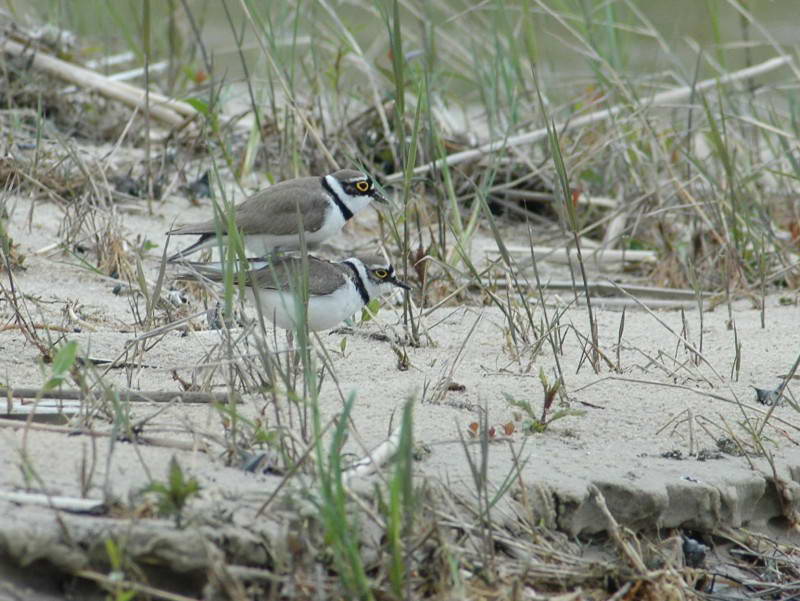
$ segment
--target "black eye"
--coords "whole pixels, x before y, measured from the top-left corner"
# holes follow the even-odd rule
[[[363,193],[368,191],[370,188],[370,184],[366,181],[361,180],[363,181],[358,181],[355,185],[356,190]]]
[[[389,274],[387,270],[383,269],[377,269],[372,273],[379,279],[385,279]]]

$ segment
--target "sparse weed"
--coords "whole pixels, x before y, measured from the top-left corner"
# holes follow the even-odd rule
[[[116,541],[112,538],[108,538],[104,541],[106,553],[110,567],[109,574],[109,581],[116,584],[110,587],[110,598],[114,601],[132,601],[137,594],[135,590],[125,586],[126,573],[129,567],[126,560],[124,548]]]
[[[165,482],[154,481],[144,489],[142,493],[153,493],[157,499],[160,515],[173,517],[177,528],[183,528],[184,510],[189,500],[200,493],[200,485],[196,478],[191,477],[187,478],[176,457],[174,455],[170,460],[167,472],[167,478]]]
[[[2,193],[29,201],[28,228],[36,227],[34,207],[44,199],[59,207],[58,239],[26,259],[25,266],[64,257],[87,278],[114,277],[133,291],[124,325],[137,331],[123,351],[126,372],[96,371],[72,341],[58,339],[33,319],[14,278],[21,259],[1,214],[2,290],[9,321],[42,356],[43,394],[73,381],[89,397],[80,416],[89,433],[98,413],[111,421],[104,490],[110,499],[111,458],[118,440],[140,440],[143,421],[117,392],[116,374],[130,386],[149,352],[175,331],[176,308],[168,302],[166,262],[150,256],[159,234],[133,238],[124,226],[129,214],[144,213],[142,196],[115,194],[111,162],[144,168],[129,179],[147,182],[147,209],[154,220],[175,199],[156,190],[182,191],[185,174],[213,163],[220,258],[225,270],[219,308],[203,359],[188,368],[187,388],[246,393],[246,405],[217,407],[211,446],[231,456],[265,448],[278,457],[281,482],[262,509],[286,491],[280,510],[313,536],[294,536],[285,557],[269,548],[269,575],[233,561],[230,548],[208,562],[209,578],[240,599],[239,580],[268,582],[269,595],[345,596],[358,599],[497,596],[511,598],[580,589],[590,596],[710,594],[678,559],[655,571],[644,565],[635,540],[617,524],[598,489],[591,492],[626,567],[587,560],[579,546],[543,526],[530,505],[517,432],[544,434],[556,420],[584,415],[567,404],[577,394],[567,376],[586,362],[596,374],[642,369],[658,379],[630,385],[659,385],[736,406],[736,418],[714,421],[687,410],[670,423],[689,427],[690,451],[695,452],[695,424],[755,470],[766,460],[779,502],[791,497],[772,453],[796,426],[775,408],[752,407],[734,393],[734,383],[750,374],[742,323],[734,318],[735,300],[746,296],[759,306],[762,329],[771,328],[767,299],[776,290],[789,303],[800,280],[800,223],[795,198],[800,165],[794,144],[800,130],[795,64],[752,64],[753,51],[787,53],[741,3],[706,3],[712,46],[685,36],[678,45],[654,24],[645,3],[544,0],[437,3],[396,0],[353,5],[332,2],[114,3],[88,0],[80,3],[45,2],[57,23],[118,34],[114,51],[130,50],[136,66],[147,65],[135,85],[150,90],[131,117],[112,119],[115,138],[102,134],[97,115],[114,115],[115,102],[96,93],[37,83],[33,57],[45,53],[81,61],[87,56],[46,40],[30,39],[31,52],[4,62],[2,121],[7,156],[0,161]],[[538,363],[543,405],[518,392],[503,395],[518,420],[492,427],[487,410],[460,435],[471,479],[464,491],[415,488],[412,403],[405,406],[390,472],[376,474],[372,497],[350,484],[346,452],[359,441],[353,399],[338,367],[358,353],[355,337],[343,337],[335,354],[302,324],[283,341],[256,304],[256,320],[238,318],[247,257],[233,218],[231,188],[329,171],[339,166],[359,166],[394,188],[396,205],[378,217],[379,242],[398,264],[400,277],[419,286],[403,300],[404,336],[377,351],[396,354],[397,378],[412,382],[423,363],[421,347],[449,304],[487,305],[503,336],[503,374],[525,379]],[[622,365],[634,317],[622,310],[613,362],[601,343],[595,302],[609,270],[603,253],[620,255],[607,289],[643,311],[675,339],[659,350],[635,348],[645,365]],[[684,314],[676,329],[638,298],[614,289],[618,283],[691,288],[699,319]],[[200,483],[185,474],[175,455],[164,480],[147,488],[180,529]],[[724,302],[732,332],[732,359],[721,369],[704,355],[705,310]],[[118,601],[160,593],[135,587],[121,538],[105,542],[111,575],[97,578]],[[164,132],[150,123],[158,89],[181,93],[195,112]],[[426,378],[420,402],[445,399],[480,316],[432,385]],[[204,46],[206,8],[230,28],[234,59]],[[71,137],[78,111],[93,125],[79,130],[115,147],[99,161]],[[495,518],[495,507],[511,491],[525,517],[509,528]],[[19,465],[28,488],[44,487],[24,446]],[[514,468],[497,475],[489,455],[507,444]],[[297,489],[314,503],[313,517],[289,509]],[[81,465],[81,494],[91,489],[95,449]],[[293,283],[300,317],[307,301],[307,273]],[[379,532],[378,555],[368,560],[364,532]],[[796,566],[784,568],[781,592],[796,590]],[[375,302],[355,322],[384,319]],[[181,326],[188,336],[203,326],[197,314]],[[723,28],[731,16],[741,24],[741,40]],[[566,247],[567,266],[553,269],[551,258]],[[772,393],[782,399],[798,363]],[[576,62],[563,71],[553,54],[560,51]],[[781,67],[780,88],[762,76]],[[547,287],[560,278],[567,301]],[[331,550],[323,563],[316,560],[317,543]],[[139,145],[128,157],[116,154],[122,146]],[[567,312],[581,311],[583,321],[575,326]],[[797,521],[787,503],[784,517]]]
[[[554,421],[567,417],[580,417],[585,415],[585,411],[569,408],[561,408],[553,411],[553,404],[561,387],[561,380],[557,379],[555,383],[551,385],[543,369],[539,370],[539,379],[542,386],[544,397],[540,414],[530,401],[517,399],[508,394],[503,394],[510,407],[522,410],[525,416],[522,426],[522,431],[532,434],[544,433]]]

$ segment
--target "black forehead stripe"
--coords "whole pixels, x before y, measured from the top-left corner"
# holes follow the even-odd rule
[[[322,187],[332,198],[337,207],[341,213],[344,220],[347,221],[353,217],[353,213],[343,202],[339,197],[334,189],[330,185],[325,176],[321,177]]]
[[[353,264],[348,261],[343,262],[352,271],[354,278],[353,276],[352,280],[355,286],[364,305],[367,305],[370,301],[370,297],[368,292],[365,287],[364,283],[357,269]]]

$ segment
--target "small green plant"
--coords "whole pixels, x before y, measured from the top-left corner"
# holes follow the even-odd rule
[[[160,482],[153,482],[143,491],[157,494],[159,505],[159,515],[166,516],[171,515],[175,518],[176,528],[182,528],[183,511],[188,500],[193,496],[199,493],[200,489],[199,482],[194,478],[185,478],[184,473],[175,456],[170,459],[168,470],[168,478],[166,483]]]
[[[526,416],[523,425],[522,430],[531,434],[544,433],[555,420],[570,416],[578,417],[584,415],[584,411],[567,408],[555,410],[552,414],[550,410],[562,383],[560,379],[551,385],[543,369],[539,370],[539,378],[543,388],[544,400],[541,415],[537,417],[536,411],[531,401],[516,399],[504,392],[504,396],[509,405],[523,411]]]
[[[342,473],[342,451],[348,432],[349,417],[356,397],[352,393],[345,402],[327,451],[321,435],[322,431],[317,404],[313,405],[316,440],[315,447],[319,486],[317,500],[320,520],[325,533],[325,542],[332,550],[335,565],[340,577],[343,589],[349,594],[348,598],[367,600],[374,600],[363,558],[359,549],[359,525],[348,510],[348,493]]]
[[[53,357],[51,373],[48,379],[45,383],[42,389],[42,394],[53,390],[62,384],[69,374],[75,363],[79,344],[75,341],[69,341],[58,349]]]
[[[4,259],[4,268],[9,269],[22,268],[26,257],[20,253],[18,248],[19,244],[10,237],[6,229],[6,225],[3,219],[0,219],[0,250]]]
[[[377,315],[380,308],[380,300],[376,298],[371,300],[362,310],[361,315],[360,323],[365,323],[373,319]]]
[[[345,358],[347,357],[347,352],[346,354],[348,343],[348,339],[345,335],[341,340],[339,344],[339,351],[342,357]]]
[[[136,597],[136,591],[131,589],[124,585],[125,577],[125,559],[124,552],[114,539],[110,538],[105,540],[105,548],[109,561],[111,569],[109,574],[110,588],[110,596],[106,598],[115,601],[130,601]]]
[[[384,505],[384,511],[386,515],[386,535],[389,554],[388,571],[393,592],[398,599],[403,598],[408,589],[408,550],[410,534],[413,530],[414,511],[418,503],[413,485],[414,442],[413,437],[413,401],[408,401],[404,407],[397,451],[394,456],[394,469],[388,482],[387,501]]]
[[[148,239],[144,239],[140,247],[141,255],[143,255],[159,247],[159,244],[152,241]]]
[[[251,450],[255,448],[273,447],[277,445],[279,436],[278,430],[268,428],[262,418],[251,419],[240,414],[234,403],[215,405],[222,421],[223,427],[229,439],[229,444],[233,447],[240,450]]]

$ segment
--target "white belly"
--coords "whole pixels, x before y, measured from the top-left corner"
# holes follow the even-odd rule
[[[250,234],[245,236],[244,242],[247,249],[260,257],[268,256],[274,249],[296,250],[301,248],[300,236],[296,234],[279,236],[263,234]],[[305,242],[307,247],[313,248],[339,233],[345,223],[340,211],[335,207],[330,207],[327,211],[327,219],[324,225],[318,231],[305,233]]]
[[[309,330],[314,331],[330,329],[338,325],[364,306],[354,285],[348,278],[347,286],[329,295],[310,297],[307,316]],[[286,329],[295,329],[299,320],[298,315],[300,308],[294,293],[260,289],[258,294],[263,314],[279,327]],[[252,297],[252,291],[248,288],[248,296],[255,301]]]

